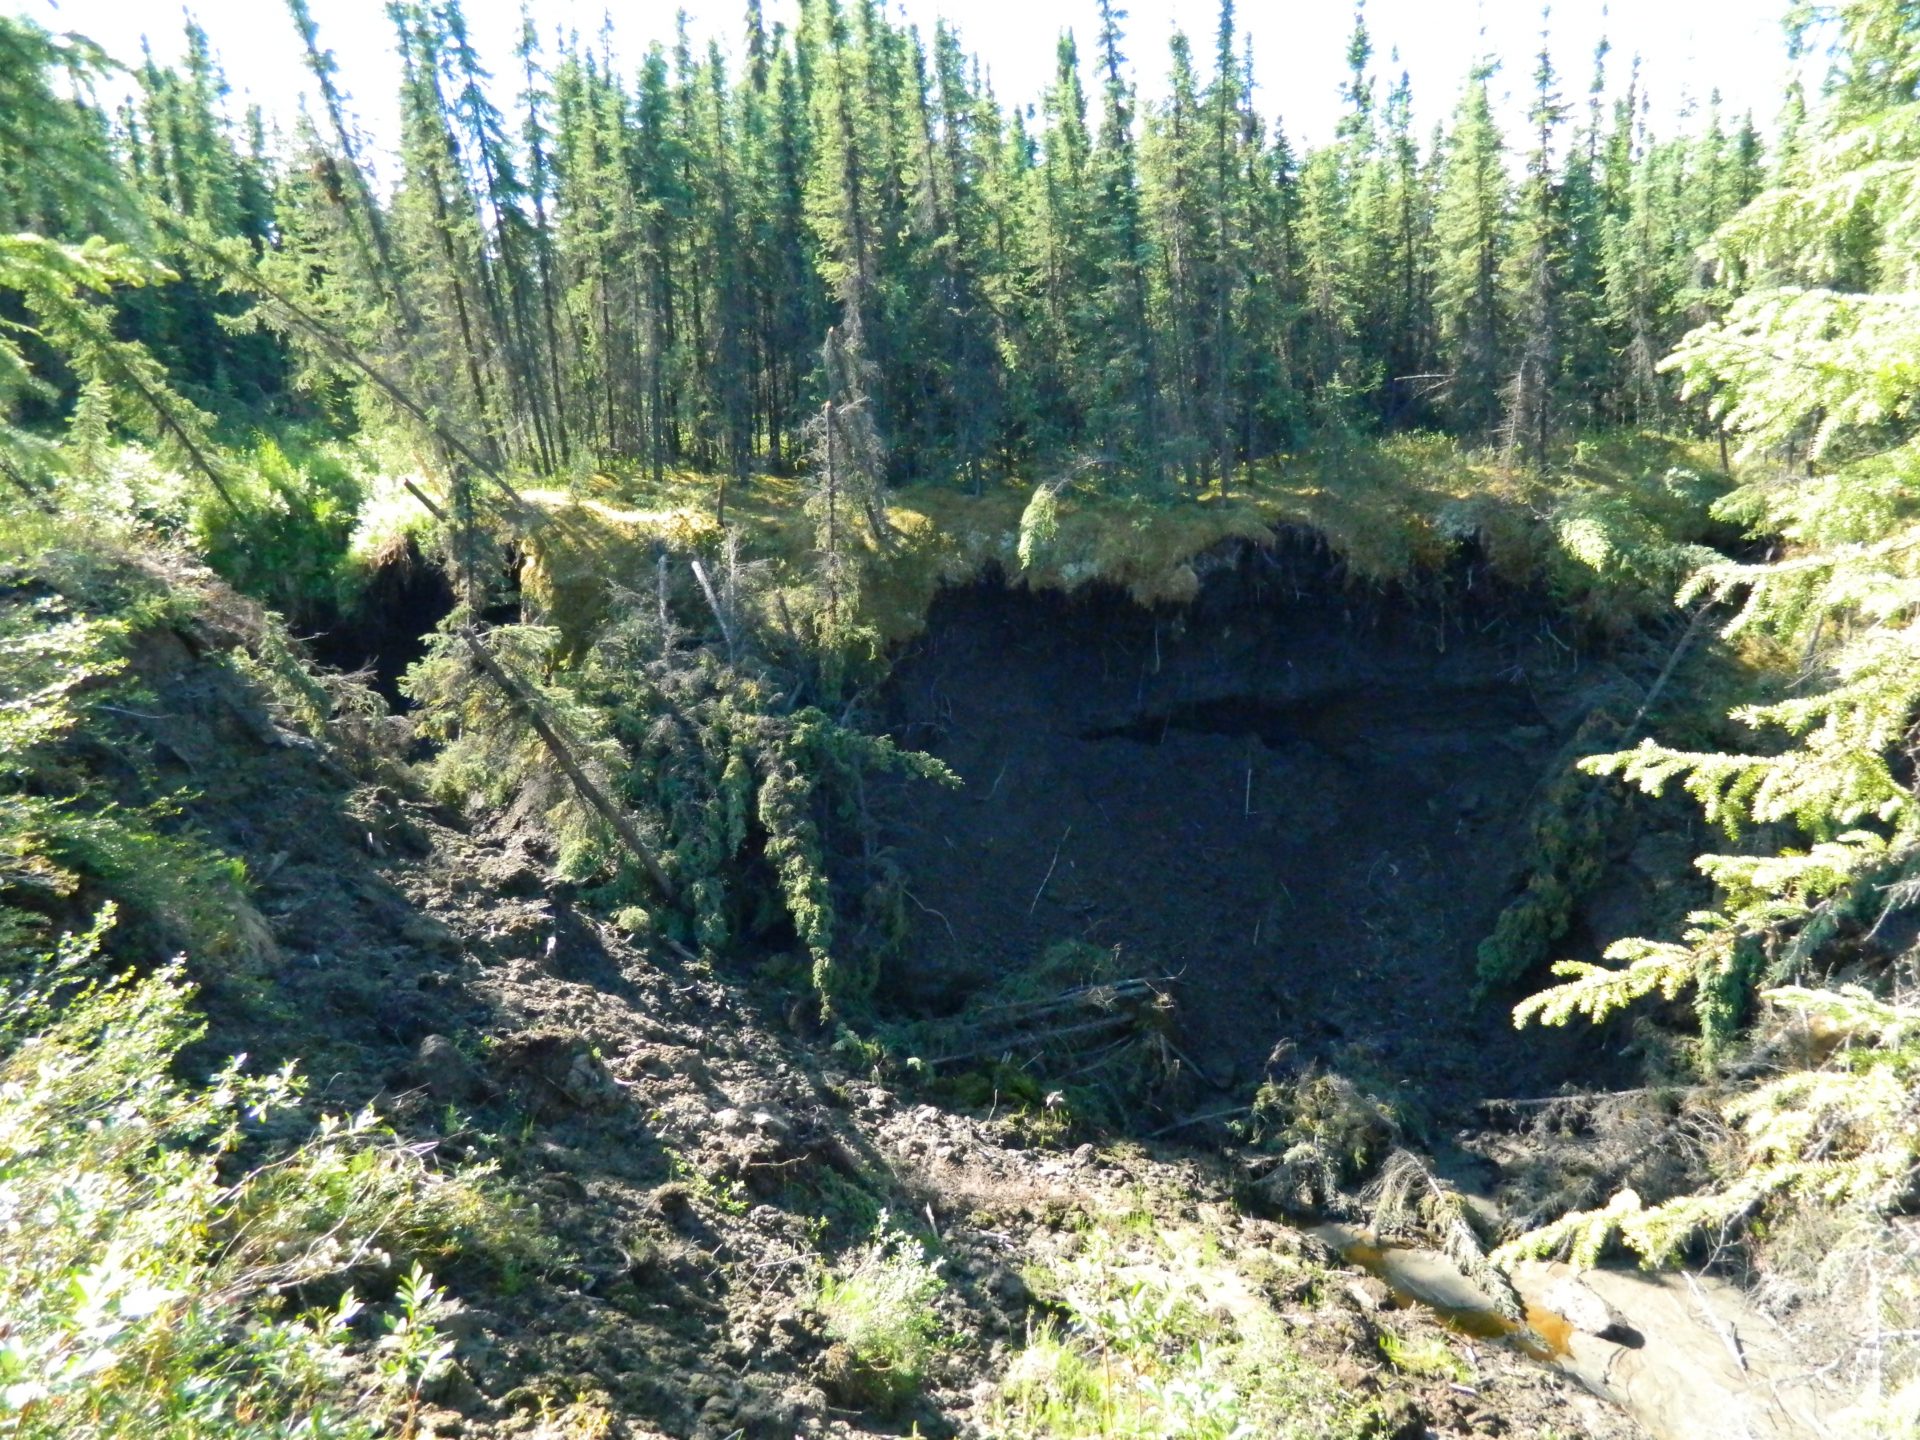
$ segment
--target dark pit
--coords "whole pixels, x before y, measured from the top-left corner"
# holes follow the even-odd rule
[[[1480,1098],[1545,1093],[1576,1074],[1590,1080],[1612,1068],[1591,1028],[1516,1037],[1507,994],[1474,999],[1475,951],[1529,873],[1529,816],[1543,784],[1569,762],[1568,743],[1593,706],[1619,694],[1612,668],[1586,652],[1539,598],[1500,587],[1481,570],[1465,566],[1417,594],[1353,585],[1316,544],[1302,540],[1214,557],[1197,600],[1176,610],[1144,610],[1113,589],[1066,597],[990,582],[947,591],[934,605],[925,637],[897,664],[888,697],[895,733],[945,760],[966,782],[957,792],[916,785],[890,794],[888,828],[918,905],[911,957],[890,972],[890,999],[922,1014],[943,1014],[1062,938],[1119,948],[1129,972],[1173,977],[1180,1045],[1231,1089],[1250,1090],[1279,1050],[1411,1091],[1435,1112],[1462,1113]]]

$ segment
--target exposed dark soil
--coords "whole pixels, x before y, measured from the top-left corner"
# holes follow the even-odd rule
[[[994,1387],[1043,1309],[1021,1274],[1077,1243],[1090,1217],[1131,1215],[1148,1202],[1169,1226],[1204,1222],[1223,1256],[1294,1276],[1281,1301],[1295,1354],[1360,1396],[1377,1396],[1414,1433],[1464,1437],[1485,1427],[1633,1440],[1637,1427],[1513,1350],[1484,1355],[1474,1391],[1392,1371],[1375,1343],[1381,1332],[1432,1339],[1434,1323],[1417,1312],[1380,1314],[1358,1276],[1289,1227],[1233,1209],[1228,1167],[1199,1157],[1036,1150],[1009,1121],[950,1113],[915,1101],[783,1029],[786,998],[634,944],[574,905],[535,846],[510,832],[482,833],[427,800],[391,765],[299,736],[246,676],[164,631],[142,642],[135,662],[155,709],[130,715],[162,779],[190,786],[186,818],[257,877],[251,946],[217,966],[195,964],[212,1030],[189,1067],[244,1049],[260,1068],[297,1056],[318,1110],[371,1105],[442,1164],[485,1159],[557,1248],[538,1271],[504,1276],[478,1255],[439,1274],[464,1309],[447,1326],[457,1366],[432,1383],[412,1433],[491,1440],[564,1434],[731,1440],[860,1435],[991,1436]],[[947,1343],[922,1395],[896,1417],[868,1414],[834,1389],[832,1353],[812,1301],[822,1267],[866,1238],[882,1205],[937,1244],[946,1285],[937,1307]],[[394,1278],[357,1272],[354,1282],[378,1304]]]
[[[374,569],[366,588],[348,612],[331,618],[309,642],[317,658],[325,665],[349,673],[366,671],[374,688],[395,707],[405,705],[399,683],[408,668],[424,656],[435,625],[455,607],[455,596],[446,572],[437,564],[429,563],[410,539],[398,558]]]
[[[1591,709],[1624,693],[1620,673],[1554,624],[1545,605],[1465,568],[1418,595],[1357,589],[1310,540],[1216,556],[1197,601],[1177,611],[1147,612],[1111,590],[1070,598],[989,583],[948,591],[934,605],[926,635],[897,665],[888,700],[896,734],[944,759],[966,782],[957,792],[918,787],[894,796],[889,829],[921,907],[912,960],[896,978],[897,999],[937,1013],[1064,937],[1120,948],[1128,972],[1173,976],[1185,1048],[1226,1087],[1250,1091],[1275,1052],[1326,1062],[1454,1114],[1484,1097],[1544,1093],[1575,1074],[1590,1085],[1610,1072],[1601,1031],[1535,1032],[1516,1044],[1506,995],[1473,1001],[1475,949],[1527,875],[1529,809]]]

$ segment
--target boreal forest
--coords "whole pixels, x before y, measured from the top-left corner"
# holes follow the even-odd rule
[[[1339,118],[1315,144],[1278,122],[1234,0],[1149,44],[1110,0],[1090,33],[991,38],[870,0],[703,12],[647,47],[523,11],[513,48],[483,52],[469,23],[489,0],[392,0],[387,71],[347,67],[330,5],[286,0],[281,40],[308,92],[280,110],[243,102],[210,28],[124,56],[38,12],[0,14],[0,1435],[36,1440],[972,1437],[976,1440],[1915,1437],[1920,1419],[1920,4],[1861,0],[1783,6],[1784,93],[1766,114],[1661,94],[1626,47],[1502,53],[1421,96],[1363,4],[1320,71]],[[1005,93],[978,44],[1052,46],[1044,93]],[[397,96],[390,137],[359,117]]]

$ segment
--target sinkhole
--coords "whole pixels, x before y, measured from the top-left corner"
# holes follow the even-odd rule
[[[886,703],[896,736],[943,759],[965,782],[959,790],[904,786],[889,796],[885,824],[916,904],[910,957],[889,972],[890,999],[926,1014],[948,1013],[1061,938],[1120,948],[1129,972],[1172,976],[1181,1046],[1224,1087],[1250,1088],[1278,1050],[1414,1089],[1435,1110],[1462,1111],[1481,1098],[1543,1092],[1602,1063],[1593,1031],[1514,1033],[1507,996],[1474,1001],[1475,949],[1527,878],[1529,809],[1593,702],[1601,671],[1542,601],[1465,566],[1416,592],[1357,587],[1316,542],[1298,539],[1211,556],[1199,597],[1178,609],[1144,610],[1113,589],[1063,596],[990,581],[947,591],[935,602],[924,637],[896,664]]]

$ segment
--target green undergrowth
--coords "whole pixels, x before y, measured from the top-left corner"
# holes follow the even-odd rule
[[[1491,934],[1479,943],[1476,959],[1477,984],[1483,993],[1515,984],[1545,967],[1569,929],[1580,902],[1605,873],[1610,846],[1622,822],[1625,803],[1617,793],[1596,784],[1573,767],[1572,760],[1597,752],[1622,732],[1622,720],[1598,710],[1589,716],[1566,748],[1565,763],[1555,766],[1529,814],[1529,875],[1524,889],[1502,911]]]
[[[80,516],[110,532],[156,537],[163,543],[188,543],[202,562],[239,591],[305,629],[355,607],[373,562],[354,545],[373,488],[374,456],[353,444],[314,436],[293,425],[236,436],[219,455],[220,491],[136,443],[117,444],[92,454],[63,477],[57,499],[61,515]],[[12,496],[6,527],[31,526],[35,516]]]
[[[896,1413],[917,1396],[947,1337],[934,1304],[945,1288],[937,1260],[928,1256],[918,1239],[890,1225],[883,1210],[876,1223],[874,1238],[821,1277],[812,1304],[821,1317],[830,1348],[823,1362],[823,1378],[840,1403],[888,1414]]]
[[[1543,474],[1518,469],[1445,435],[1341,436],[1240,473],[1230,488],[1146,495],[1110,492],[1068,477],[1014,476],[972,491],[933,481],[889,491],[886,512],[896,531],[885,544],[864,536],[859,611],[840,638],[864,641],[869,661],[920,629],[936,590],[998,570],[1034,587],[1072,591],[1097,583],[1121,587],[1142,604],[1181,604],[1199,589],[1194,560],[1228,540],[1264,542],[1285,526],[1318,534],[1359,584],[1408,584],[1440,569],[1470,542],[1511,582],[1546,585],[1566,609],[1609,628],[1662,608],[1703,555],[1710,503],[1725,487],[1703,443],[1620,430],[1562,445]],[[70,481],[75,504],[133,523],[190,535],[216,571],[244,592],[295,620],[352,611],[373,572],[420,552],[457,563],[474,541],[436,521],[400,472],[380,473],[399,458],[289,430],[251,438],[226,457],[228,501],[131,444],[105,455]],[[670,469],[657,479],[648,473],[518,480],[515,498],[490,485],[477,492],[477,531],[493,558],[519,547],[524,598],[561,633],[569,655],[585,644],[617,591],[645,589],[661,553],[717,559],[732,534],[748,563],[764,564],[796,619],[817,608],[808,586],[818,559],[802,478],[764,475],[730,489],[724,525],[714,517],[712,476]],[[443,488],[415,475],[410,482],[448,518],[456,509]]]
[[[1278,528],[1303,529],[1321,538],[1357,584],[1417,586],[1473,544],[1510,584],[1544,586],[1568,612],[1609,630],[1668,607],[1675,589],[1702,556],[1706,504],[1723,487],[1706,467],[1701,446],[1651,435],[1623,431],[1564,447],[1543,474],[1517,470],[1445,436],[1415,434],[1331,444],[1258,466],[1226,495],[1216,492],[1170,500],[1118,500],[1061,487],[1044,534],[1034,535],[1035,504],[1026,503],[1012,546],[1017,563],[1005,567],[1039,587],[1072,590],[1096,581],[1120,586],[1142,604],[1183,602],[1198,593],[1195,558],[1228,539],[1265,540]],[[944,496],[926,502],[939,530],[966,533],[949,515],[957,502]]]
[[[1235,1440],[1252,1436],[1352,1440],[1389,1433],[1377,1406],[1339,1383],[1322,1362],[1302,1352],[1274,1297],[1311,1290],[1312,1276],[1302,1263],[1278,1254],[1230,1252],[1205,1229],[1163,1226],[1143,1214],[1095,1218],[1064,1257],[1029,1270],[1025,1279],[1055,1315],[1035,1322],[1000,1380],[990,1429],[1012,1440],[1091,1440],[1095,1437],[1190,1437],[1194,1440]]]
[[[14,947],[0,1004],[0,1306],[8,1320],[0,1345],[0,1429],[35,1440],[147,1437],[192,1440],[304,1435],[371,1436],[403,1424],[451,1348],[434,1329],[449,1303],[423,1267],[544,1253],[545,1241],[492,1190],[484,1172],[444,1173],[368,1114],[322,1119],[306,1140],[264,1157],[249,1139],[271,1115],[296,1104],[301,1086],[292,1069],[252,1076],[236,1060],[206,1079],[181,1074],[181,1055],[203,1032],[180,967],[117,975],[100,954],[111,908],[94,928],[36,957]],[[393,1297],[370,1307],[366,1293]]]
[[[150,780],[142,746],[129,726],[148,700],[130,661],[142,636],[188,622],[194,607],[162,570],[133,564],[72,524],[48,521],[9,526],[0,556],[0,911],[9,939],[41,938],[62,926],[78,925],[103,896],[117,900],[126,918],[123,935],[148,957],[188,948],[214,962],[245,966],[257,960],[263,933],[244,897],[244,867],[201,844],[179,822],[179,798]],[[121,782],[110,786],[98,778],[98,746],[104,741],[116,754]]]
[[[0,514],[0,903],[21,935],[80,925],[106,899],[120,907],[115,952],[148,962],[187,952],[202,975],[242,983],[260,977],[272,960],[272,940],[251,901],[244,862],[208,844],[188,819],[194,793],[162,777],[155,746],[191,742],[176,717],[158,712],[153,686],[188,664],[264,733],[279,727],[318,743],[350,743],[356,763],[372,768],[393,759],[377,696],[346,679],[316,674],[299,655],[283,620],[235,593],[199,562],[165,546],[146,528],[105,517],[56,518],[29,510]]]
[[[27,509],[0,524],[0,1315],[0,1431],[37,1440],[236,1440],[240,1437],[361,1436],[403,1430],[450,1348],[435,1326],[452,1303],[429,1272],[465,1281],[549,1265],[552,1244],[484,1166],[450,1170],[371,1111],[329,1116],[307,1110],[293,1066],[259,1074],[236,1060],[207,1073],[199,990],[205,985],[243,994],[271,979],[274,942],[250,900],[247,870],[186,821],[194,796],[161,783],[153,736],[193,746],[181,716],[157,732],[157,678],[193,665],[192,687],[319,743],[364,720],[340,688],[303,667],[279,623],[131,523],[58,519]]]
[[[195,547],[212,569],[237,589],[303,626],[353,606],[361,577],[352,560],[351,545],[367,490],[363,458],[340,446],[308,443],[296,434],[277,437],[259,436],[235,455],[228,489],[235,503],[201,501],[193,516]]]
[[[718,950],[787,925],[809,958],[813,986],[828,1010],[857,1005],[871,995],[881,965],[906,936],[903,884],[897,865],[877,841],[865,799],[867,783],[887,773],[957,784],[944,765],[849,723],[815,702],[802,658],[762,648],[770,632],[729,578],[725,645],[683,643],[682,618],[701,602],[675,591],[620,598],[578,662],[564,665],[562,631],[528,625],[495,627],[486,643],[519,692],[510,696],[475,666],[457,613],[405,679],[424,734],[443,742],[427,773],[446,798],[535,814],[558,849],[559,868],[632,934]],[[578,787],[532,719],[535,709],[600,793],[617,796],[659,873],[655,875]],[[830,849],[828,828],[857,838],[857,860]],[[675,586],[691,588],[682,569]]]

